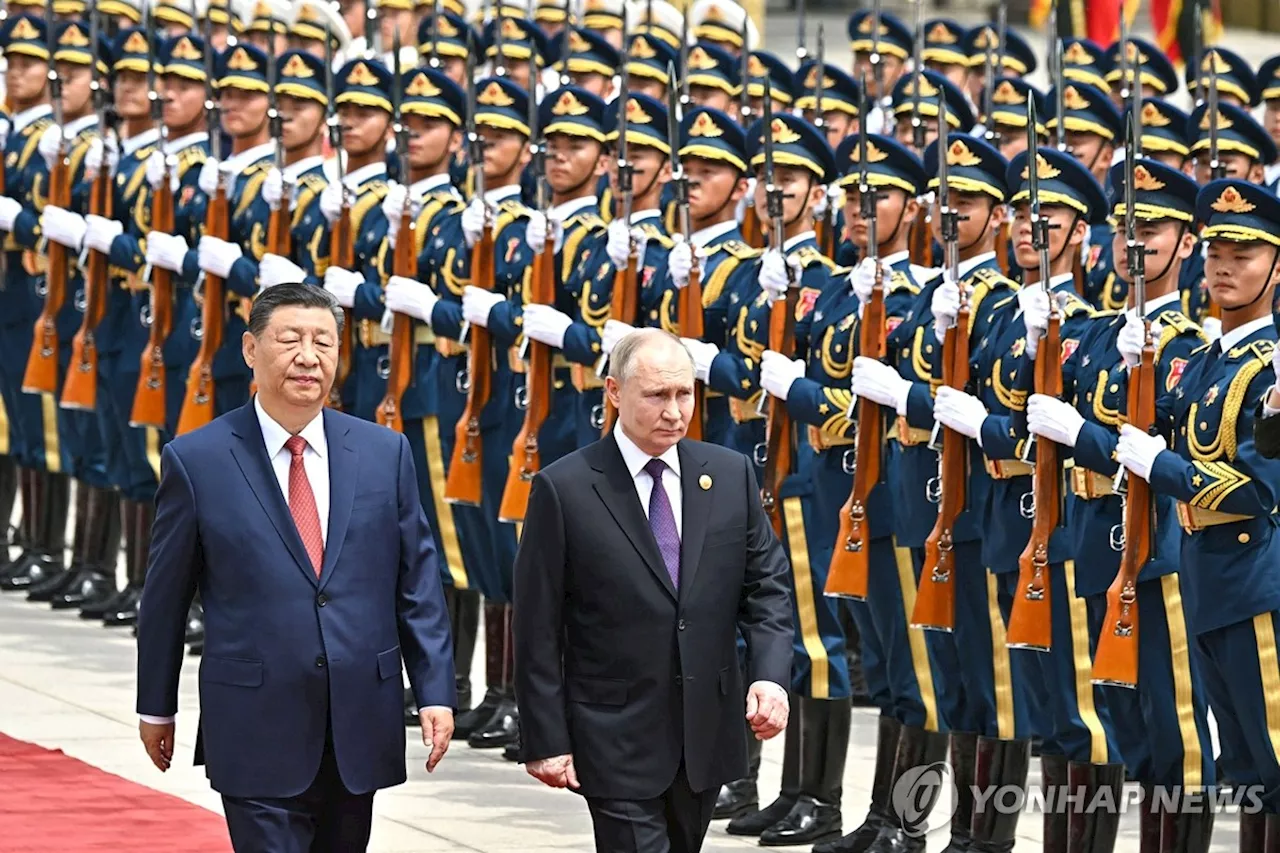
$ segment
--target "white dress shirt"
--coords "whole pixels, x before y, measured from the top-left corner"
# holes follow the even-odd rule
[[[307,443],[303,453],[304,470],[311,486],[319,516],[322,538],[326,543],[329,520],[330,489],[327,447],[322,414],[319,414],[298,433]],[[285,444],[292,435],[269,416],[262,407],[259,398],[255,395],[254,406],[272,468],[287,505],[289,498],[289,478],[292,456]]]
[[[626,434],[620,425],[614,434],[625,463],[631,476],[641,505],[647,519],[654,481],[645,468],[653,457],[638,447]],[[674,445],[659,457],[667,466],[662,475],[662,487],[666,490],[675,520],[678,535],[683,539],[682,498],[680,478],[680,463],[677,447]]]

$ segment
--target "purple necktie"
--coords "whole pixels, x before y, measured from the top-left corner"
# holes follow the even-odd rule
[[[680,538],[673,511],[668,495],[662,483],[663,472],[668,467],[661,458],[653,458],[646,464],[644,469],[653,480],[653,488],[650,496],[648,518],[654,536],[674,587],[679,589],[680,565]]]

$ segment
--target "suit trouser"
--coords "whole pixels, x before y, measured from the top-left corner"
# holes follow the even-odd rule
[[[1036,728],[1043,739],[1042,752],[1049,755],[1063,755],[1070,761],[1098,764],[1113,763],[1121,760],[1104,694],[1092,684],[1092,658],[1089,640],[1088,613],[1085,600],[1075,596],[1074,560],[1049,565],[1052,649],[1047,652],[1024,649],[1011,649],[1011,661],[1024,668],[1017,674],[1028,684],[1045,688],[1037,703],[1040,713]],[[1018,571],[999,575],[1002,586],[1001,607],[1007,622],[1018,586]]]
[[[682,762],[673,781],[664,793],[656,798],[641,800],[622,800],[599,798],[586,798],[592,818],[597,853],[695,853],[700,850],[709,826],[719,788],[715,786],[703,792],[692,791]]]

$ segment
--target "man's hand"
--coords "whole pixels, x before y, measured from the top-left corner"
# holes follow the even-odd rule
[[[424,746],[431,747],[431,752],[426,765],[427,772],[433,772],[448,750],[454,729],[454,721],[452,709],[440,707],[428,707],[419,710],[419,719],[422,732]]]
[[[568,788],[576,790],[580,787],[574,766],[572,754],[561,755],[533,761],[526,763],[526,771],[547,786],[555,788]]]
[[[162,772],[167,771],[171,764],[174,750],[175,730],[175,723],[157,724],[140,721],[139,725],[140,737],[148,755],[155,766]]]
[[[768,681],[756,681],[749,686],[746,701],[746,718],[757,740],[763,741],[773,738],[786,728],[789,715],[789,698],[785,689],[779,685]]]

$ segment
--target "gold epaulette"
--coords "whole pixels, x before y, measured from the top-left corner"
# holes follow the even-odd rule
[[[201,166],[208,158],[209,154],[201,144],[194,144],[183,149],[176,155],[176,170],[180,181],[191,166]]]
[[[1174,340],[1183,335],[1193,335],[1202,342],[1206,340],[1205,334],[1199,325],[1184,315],[1181,311],[1171,310],[1161,311],[1157,319],[1162,327],[1160,338],[1156,343],[1155,354],[1158,362],[1161,353],[1166,346]]]
[[[730,239],[707,248],[711,252],[723,251],[740,260],[749,260],[757,258],[762,254],[762,250],[758,250],[753,248],[744,242],[736,239]]]
[[[20,153],[16,152],[10,154],[6,162],[8,166],[15,166],[19,169],[23,169],[37,149],[40,138],[46,128],[52,124],[51,118],[42,118],[34,121],[21,132],[26,138],[26,142]]]
[[[650,221],[645,221],[638,226],[649,242],[656,242],[664,248],[669,250],[674,244],[670,237],[656,224]]]
[[[373,208],[381,204],[388,191],[388,185],[385,181],[379,180],[364,184],[361,188],[359,195],[350,210],[351,233],[358,235],[364,218]]]
[[[580,228],[589,231],[598,229],[602,230],[607,227],[605,221],[595,209],[587,208],[571,216],[564,224],[566,232],[571,228]]]
[[[815,264],[820,263],[826,266],[830,269],[835,267],[834,261],[827,257],[815,246],[806,245],[797,249],[792,255],[798,262],[803,270]]]
[[[834,278],[847,278],[854,271],[855,267],[853,266],[834,266],[831,270],[831,276]]]
[[[311,204],[324,190],[329,182],[320,174],[315,174],[301,177],[296,187],[292,204],[291,229],[297,227]]]
[[[531,211],[520,201],[518,197],[513,197],[504,200],[498,204],[498,211],[509,214],[514,218],[525,217],[529,215]]]
[[[1062,308],[1062,314],[1065,319],[1071,319],[1083,313],[1094,316],[1098,313],[1094,307],[1074,293],[1069,293],[1065,304]]]
[[[919,292],[919,287],[906,272],[898,271],[895,270],[891,275],[887,292],[891,293],[902,292],[904,291],[911,294],[915,294]]]
[[[1228,357],[1234,359],[1242,356],[1251,351],[1256,359],[1265,362],[1270,362],[1277,342],[1270,340],[1258,340],[1232,349],[1227,353]]]
[[[970,305],[971,319],[977,316],[986,297],[1001,288],[1007,287],[1015,291],[1017,290],[1017,284],[998,270],[984,267],[975,271],[971,277],[973,282],[970,297]]]
[[[260,190],[266,179],[266,172],[257,170],[250,174],[247,168],[245,174],[249,175],[232,214],[233,218],[242,215],[259,196]]]

